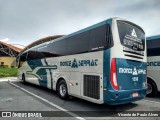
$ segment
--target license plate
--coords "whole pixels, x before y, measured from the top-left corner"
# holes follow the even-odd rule
[[[132,93],[132,97],[138,97],[138,93]]]

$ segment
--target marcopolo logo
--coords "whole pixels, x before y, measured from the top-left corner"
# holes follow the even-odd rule
[[[146,74],[146,70],[142,69],[136,69],[136,67],[133,68],[135,69],[129,68],[119,68],[119,73],[123,73],[135,75],[142,74]]]
[[[136,68],[135,66],[132,74],[134,75],[138,75]]]
[[[155,61],[157,62],[147,62],[147,66],[160,66],[160,61]]]
[[[86,66],[98,66],[97,61],[98,63],[98,59],[86,60],[78,60],[74,59],[73,61],[62,61],[60,62],[60,66],[70,66],[72,68],[76,68]]]
[[[137,35],[134,29],[131,31],[131,35],[135,37],[137,37]]]

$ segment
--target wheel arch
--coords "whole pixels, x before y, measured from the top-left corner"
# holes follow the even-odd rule
[[[66,83],[66,80],[62,77],[58,78],[58,79],[56,83],[56,90],[57,92],[58,85],[61,80],[64,80]]]
[[[150,76],[147,76],[147,83],[149,79],[151,81],[156,85],[156,88],[158,92],[158,90],[157,84],[154,78]]]

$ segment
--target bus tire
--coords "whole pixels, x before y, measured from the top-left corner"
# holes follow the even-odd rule
[[[68,99],[69,95],[68,94],[67,84],[66,84],[65,80],[61,80],[58,85],[58,94],[61,99]]]
[[[23,84],[26,84],[25,75],[23,74],[22,76],[22,80]]]
[[[157,87],[154,81],[148,78],[147,79],[147,97],[155,97],[157,93]]]

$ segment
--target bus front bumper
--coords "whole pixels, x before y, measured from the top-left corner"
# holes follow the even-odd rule
[[[104,91],[104,104],[116,105],[120,104],[124,104],[129,103],[143,99],[146,95],[146,90],[148,89],[142,89],[138,90],[121,90],[117,91],[113,90]]]

